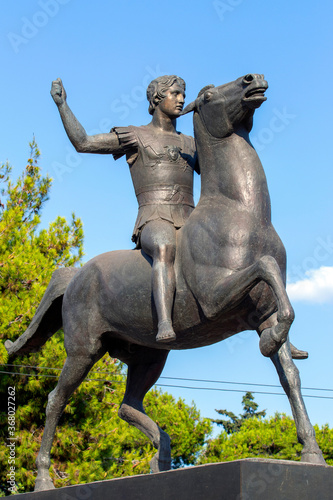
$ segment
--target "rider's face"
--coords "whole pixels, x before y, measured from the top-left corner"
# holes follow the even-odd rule
[[[174,118],[179,117],[183,109],[185,98],[185,93],[182,87],[175,83],[165,92],[165,96],[163,100],[157,105],[163,113],[170,117]]]

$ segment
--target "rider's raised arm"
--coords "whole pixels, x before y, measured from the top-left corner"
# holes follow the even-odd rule
[[[85,130],[76,118],[66,102],[66,92],[60,78],[52,82],[51,94],[58,108],[66,132],[72,144],[78,152],[93,153],[106,154],[115,153],[119,148],[119,141],[116,133],[111,133],[99,134],[91,136],[87,135]]]

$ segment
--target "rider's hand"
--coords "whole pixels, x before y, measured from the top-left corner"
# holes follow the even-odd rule
[[[66,102],[67,95],[60,78],[58,78],[58,79],[52,82],[51,93],[52,96],[54,100],[57,105],[58,106]]]

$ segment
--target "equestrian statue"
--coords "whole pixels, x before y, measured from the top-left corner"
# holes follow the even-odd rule
[[[70,396],[85,378],[92,367],[106,353],[128,365],[126,392],[118,416],[142,431],[152,442],[157,451],[150,464],[153,473],[171,468],[170,440],[168,434],[146,415],[143,406],[143,398],[160,377],[170,349],[188,349],[213,344],[245,330],[257,330],[261,354],[271,358],[290,403],[296,425],[298,440],[303,446],[301,461],[317,464],[325,464],[302,398],[299,373],[292,358],[302,359],[308,355],[290,344],[288,332],[294,319],[294,312],[286,292],[286,251],[271,222],[271,206],[266,177],[261,162],[249,139],[255,110],[266,100],[265,93],[268,87],[263,75],[248,74],[222,86],[207,85],[199,93],[197,99],[184,109],[185,82],[177,76],[159,77],[149,85],[147,93],[152,122],[143,127],[116,127],[108,134],[88,136],[67,105],[65,91],[60,79],[53,82],[52,95],[58,107],[66,132],[77,151],[115,155],[115,159],[126,156],[139,205],[139,212],[133,233],[136,249],[107,252],[97,256],[80,268],[63,268],[55,271],[35,315],[25,333],[14,342],[6,341],[7,352],[13,356],[37,351],[62,326],[67,357],[55,389],[49,394],[44,432],[40,451],[36,461],[38,470],[35,491],[54,488],[49,473],[51,448],[58,422]],[[193,113],[195,140],[176,131],[176,118],[189,112]],[[201,197],[195,208],[193,201],[193,175],[195,171],[201,174]]]

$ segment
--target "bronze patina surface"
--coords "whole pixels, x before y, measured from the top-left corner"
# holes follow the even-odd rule
[[[145,127],[114,128],[109,134],[88,137],[67,105],[65,92],[60,79],[54,83],[53,94],[69,137],[79,152],[112,153],[116,158],[126,154],[139,203],[139,213],[134,232],[137,249],[108,252],[96,257],[77,270],[60,269],[55,272],[28,330],[15,342],[6,344],[9,354],[17,355],[37,350],[63,325],[67,358],[56,388],[49,395],[46,423],[41,447],[37,460],[38,471],[36,490],[53,488],[49,474],[51,446],[59,419],[69,397],[84,379],[94,364],[107,352],[128,365],[127,386],[119,416],[145,433],[157,450],[151,464],[153,472],[168,470],[171,465],[169,436],[144,413],[143,397],[159,378],[170,350],[199,347],[218,342],[245,330],[256,330],[259,336],[261,353],[272,359],[288,397],[295,420],[299,442],[303,445],[302,462],[325,464],[301,395],[299,373],[293,361],[288,333],[295,316],[286,292],[286,255],[284,247],[271,222],[271,207],[266,178],[261,162],[249,139],[255,110],[266,100],[267,83],[262,75],[249,74],[230,83],[216,87],[210,85],[201,90],[197,98],[182,111],[184,102],[184,87],[179,77],[162,77],[164,89],[154,88],[148,93],[153,120]],[[193,112],[196,149],[192,139],[176,132],[175,121],[179,114]],[[192,186],[193,169],[199,171],[196,154],[200,165],[201,195],[198,205],[193,209]]]

